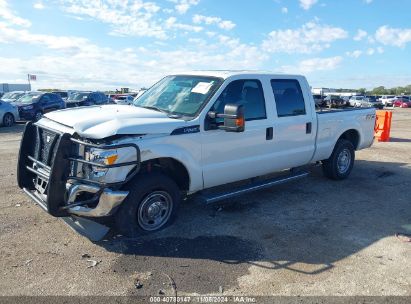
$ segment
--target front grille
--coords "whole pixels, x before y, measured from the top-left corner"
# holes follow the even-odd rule
[[[53,155],[55,154],[57,147],[56,143],[57,143],[60,134],[38,127],[37,128],[36,137],[35,141],[34,150],[34,158],[48,166],[52,166]]]

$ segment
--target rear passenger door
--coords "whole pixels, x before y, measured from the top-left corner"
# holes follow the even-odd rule
[[[60,96],[61,95],[54,94],[50,94],[50,95],[52,102],[51,101],[52,105],[51,107],[54,109],[52,110],[54,110],[63,108],[62,104],[62,100]]]
[[[50,96],[50,94],[45,94],[41,97],[40,101],[43,112],[44,113],[50,112],[52,109],[53,105],[52,100]]]
[[[270,82],[275,109],[274,120],[274,140],[272,141],[273,159],[275,166],[275,170],[295,167],[307,164],[311,160],[315,150],[316,116],[311,100],[307,93],[308,88],[302,87],[305,84],[297,79],[271,79]]]

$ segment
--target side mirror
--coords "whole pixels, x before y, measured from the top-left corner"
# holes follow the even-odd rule
[[[244,106],[242,105],[231,104],[227,104],[224,109],[224,114],[220,114],[213,112],[209,112],[208,114],[210,118],[224,118],[224,125],[217,127],[228,132],[244,132],[245,128]]]

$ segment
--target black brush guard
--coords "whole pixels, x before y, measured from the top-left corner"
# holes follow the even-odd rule
[[[54,216],[59,217],[69,216],[66,200],[66,185],[68,181],[74,181],[98,186],[102,189],[110,187],[119,187],[127,182],[137,174],[140,168],[140,151],[137,145],[133,144],[105,145],[94,144],[73,138],[70,134],[48,129],[44,127],[28,122],[23,133],[18,158],[17,176],[18,186],[33,200],[49,213]],[[86,160],[82,157],[77,155],[79,150],[74,149],[76,145],[109,150],[130,147],[134,148],[136,152],[136,161],[107,165]],[[106,169],[133,165],[135,166],[124,181],[116,183],[105,183],[94,181],[81,177],[75,176],[72,171],[74,163],[79,163],[101,168]],[[45,183],[43,194],[36,189],[36,184],[40,179],[40,183]],[[83,203],[76,202],[76,207]],[[84,201],[85,204],[90,201]],[[47,143],[43,143],[46,139]]]

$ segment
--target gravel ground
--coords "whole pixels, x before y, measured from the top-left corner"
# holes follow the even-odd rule
[[[411,243],[402,242],[395,236],[396,232],[411,233],[411,109],[395,110],[391,142],[374,144],[372,148],[358,152],[353,172],[349,179],[341,182],[330,181],[322,176],[320,168],[314,168],[309,178],[267,190],[243,196],[220,208],[206,208],[193,201],[184,202],[179,217],[173,226],[159,233],[136,240],[129,240],[118,237],[114,231],[103,241],[94,243],[72,231],[62,220],[51,217],[28,199],[16,185],[16,160],[23,125],[18,125],[8,129],[0,128],[0,259],[0,295],[157,295],[162,292],[166,295],[175,295],[175,288],[179,295],[213,294],[224,295],[402,295],[411,296]],[[89,260],[95,260],[99,264],[89,268]]]

